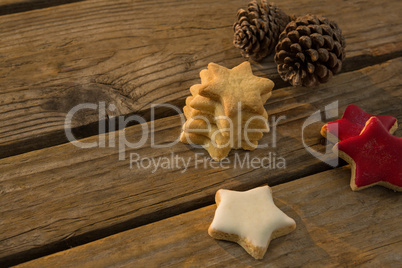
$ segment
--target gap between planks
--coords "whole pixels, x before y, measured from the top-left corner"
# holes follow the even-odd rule
[[[63,5],[78,2],[85,1],[83,0],[2,0],[0,4],[0,16],[2,15],[6,15],[24,12],[40,9]]]
[[[357,192],[351,190],[349,184],[351,172],[349,165],[309,176],[287,183],[272,187],[274,201],[278,207],[295,220],[297,225],[296,230],[285,236],[272,240],[264,259],[256,261],[237,244],[213,239],[206,233],[217,205],[212,205],[117,234],[71,249],[25,263],[16,267],[22,268],[37,267],[158,267],[164,266],[181,267],[195,266],[200,267],[218,266],[223,267],[242,267],[246,266],[263,267],[270,265],[277,267],[308,266],[322,266],[331,267],[336,266],[359,267],[363,265],[387,267],[398,266],[402,261],[402,232],[400,226],[402,206],[402,194],[377,186]]]
[[[0,63],[1,99],[0,108],[2,131],[0,135],[0,158],[67,142],[64,132],[64,119],[67,112],[75,105],[86,102],[97,103],[103,101],[117,105],[116,112],[110,112],[109,116],[127,115],[137,113],[149,118],[149,110],[152,103],[171,103],[181,107],[191,85],[199,82],[198,72],[210,62],[215,62],[231,68],[244,60],[232,44],[232,26],[237,9],[246,5],[244,1],[210,1],[179,1],[154,2],[120,1],[86,1],[0,17],[3,27],[0,36],[3,42],[0,52],[4,57]],[[344,71],[354,70],[401,55],[402,36],[400,27],[394,27],[398,19],[396,10],[401,9],[400,1],[395,0],[384,3],[376,1],[362,2],[357,0],[339,3],[330,0],[322,1],[318,6],[314,0],[295,1],[283,0],[279,5],[290,14],[312,13],[325,15],[339,23],[347,40],[347,55]],[[86,137],[97,133],[98,116],[95,112],[87,110],[77,116],[73,123],[79,137]],[[286,85],[280,80],[272,56],[253,67],[257,75],[271,78],[277,82],[277,89]],[[173,111],[159,110],[156,117],[171,115]],[[210,20],[211,16],[220,20]]]
[[[324,87],[315,90],[307,90],[303,88],[284,88],[276,91],[266,106],[270,115],[287,117],[277,125],[277,147],[246,152],[241,150],[232,151],[229,157],[232,164],[229,168],[196,168],[193,162],[184,174],[181,169],[159,170],[152,175],[151,170],[141,169],[130,170],[128,159],[118,162],[118,150],[114,148],[102,148],[80,149],[71,144],[62,145],[0,160],[0,211],[2,218],[0,229],[5,230],[0,236],[0,261],[4,263],[16,263],[49,254],[53,252],[98,239],[108,235],[175,215],[212,203],[215,191],[217,187],[244,190],[266,183],[272,186],[331,168],[310,155],[303,147],[300,130],[307,117],[334,101],[339,101],[339,118],[348,104],[355,103],[370,113],[394,115],[401,123],[402,117],[400,103],[402,95],[400,73],[402,59],[400,58],[385,63],[349,73],[344,73],[336,77]],[[274,169],[233,168],[235,156],[266,157],[270,151],[285,159],[287,163],[286,170]],[[203,149],[192,149],[188,146],[180,143],[170,148],[160,149],[151,148],[148,142],[142,148],[127,149],[126,154],[137,153],[144,157],[169,157],[172,153],[185,158],[194,157],[194,153],[206,154]],[[173,141],[179,136],[181,125],[179,115],[155,121],[155,144],[161,144]],[[313,150],[325,151],[319,131],[324,122],[320,121],[304,130],[305,141]],[[142,136],[141,125],[126,128],[124,133],[131,142],[138,141]],[[272,135],[268,132],[260,142],[271,144]],[[81,140],[85,142],[98,141],[99,135]],[[401,129],[394,134],[401,137]],[[328,158],[335,157],[329,153]]]

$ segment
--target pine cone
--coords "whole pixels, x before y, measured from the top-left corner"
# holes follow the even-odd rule
[[[336,23],[322,16],[317,16],[309,14],[289,23],[281,34],[276,49],[275,60],[279,74],[284,81],[288,81],[294,86],[314,86],[328,81],[332,76],[340,71],[342,67],[342,62],[345,57],[345,40],[340,29]]]
[[[273,52],[278,41],[279,36],[289,22],[290,21],[290,17],[274,4],[265,0],[261,0],[259,5],[256,0],[252,0],[248,5],[248,11],[241,9],[237,11],[237,22],[233,25],[234,33],[234,46],[240,49],[243,57],[252,59],[257,61],[260,60]]]

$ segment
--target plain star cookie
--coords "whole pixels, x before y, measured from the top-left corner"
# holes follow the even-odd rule
[[[353,137],[337,143],[333,148],[334,152],[351,165],[352,174],[350,184],[353,191],[355,191],[375,185],[380,185],[398,191],[402,191],[402,138],[391,135],[381,122],[377,117],[371,117],[367,122],[364,128],[359,136]]]
[[[284,213],[274,204],[270,187],[264,186],[242,192],[227,190],[219,190],[216,194],[215,199],[217,206],[214,218],[208,230],[209,235],[216,239],[225,240],[235,242],[241,246],[252,256],[257,259],[262,259],[266,252],[271,240],[289,233],[293,231],[296,227],[295,221]]]
[[[367,113],[360,108],[356,105],[350,104],[352,105],[348,105],[341,119],[334,121],[328,123],[323,126],[321,130],[321,135],[325,137],[333,143],[357,136],[360,134],[366,123],[373,115]],[[395,132],[398,126],[396,118],[391,116],[381,115],[375,115],[381,122],[384,126],[391,134]]]
[[[208,63],[208,70],[204,71],[212,74],[212,77],[205,86],[199,88],[199,95],[222,103],[224,109],[225,115],[229,117],[236,116],[237,110],[237,103],[241,101],[243,110],[249,112],[262,115],[265,110],[263,106],[265,102],[271,95],[271,91],[275,84],[271,80],[253,75],[250,63],[246,61],[239,65],[231,69],[226,68],[214,63]]]

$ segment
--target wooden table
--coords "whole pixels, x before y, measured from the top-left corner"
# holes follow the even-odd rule
[[[254,74],[272,79],[276,85],[272,96],[265,105],[270,116],[284,116],[276,128],[276,147],[251,152],[231,150],[229,167],[201,167],[192,162],[184,173],[182,168],[159,169],[154,172],[149,168],[130,167],[130,153],[146,158],[207,156],[203,149],[194,149],[181,143],[168,148],[154,149],[149,139],[139,148],[126,148],[125,160],[119,160],[119,147],[111,147],[108,140],[117,145],[123,134],[131,142],[141,140],[145,128],[154,130],[154,144],[160,145],[176,140],[181,130],[180,115],[170,109],[158,108],[152,121],[151,104],[166,103],[182,107],[190,86],[199,82],[199,73],[211,61],[231,68],[244,61],[232,44],[232,27],[237,9],[246,6],[247,1],[205,1],[57,0],[2,0],[0,8],[0,266],[43,267],[101,267],[118,266],[137,267],[160,266],[265,266],[271,263],[273,267],[303,266],[342,266],[395,267],[402,262],[401,195],[380,186],[353,193],[349,187],[350,169],[343,161],[335,169],[314,157],[304,148],[301,133],[303,123],[313,112],[322,111],[322,120],[304,128],[304,142],[316,151],[324,152],[327,144],[319,132],[322,125],[331,120],[325,117],[324,107],[338,100],[338,119],[348,104],[355,103],[371,114],[393,115],[402,123],[402,23],[402,2],[397,0],[384,1],[284,0],[276,3],[289,14],[322,14],[337,22],[342,29],[347,43],[346,57],[342,71],[328,83],[315,88],[291,87],[279,78],[273,56],[253,65]],[[273,240],[263,260],[257,262],[236,244],[212,239],[206,232],[215,211],[214,196],[218,189],[246,190],[265,184],[273,186],[274,203],[297,222],[297,229],[289,235]],[[73,134],[85,143],[107,141],[104,147],[80,148],[67,141],[64,128],[66,115],[76,104],[102,103],[116,106],[100,116],[97,110],[86,109],[77,113],[72,121]],[[286,159],[286,168],[233,167],[236,156],[265,157],[268,151]],[[109,123],[120,115],[141,115],[148,122],[130,126],[118,132],[98,133],[99,122]],[[262,143],[271,143],[273,136],[271,132],[263,137]],[[402,137],[400,127],[394,135]],[[326,159],[335,159],[334,154],[328,154]]]

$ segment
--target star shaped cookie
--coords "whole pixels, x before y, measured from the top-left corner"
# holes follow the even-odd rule
[[[202,83],[203,81],[209,82],[204,86],[200,87],[198,93],[201,96],[206,97],[219,102],[223,105],[225,115],[232,119],[237,113],[238,102],[241,102],[243,111],[249,112],[254,114],[263,115],[265,110],[263,105],[270,96],[274,84],[271,80],[253,75],[250,63],[246,61],[241,64],[231,69],[226,68],[214,63],[208,63],[208,69],[201,72]]]
[[[255,150],[258,144],[258,140],[263,136],[258,133],[247,133],[248,140],[241,140],[237,146],[229,137],[223,136],[215,124],[209,122],[206,114],[200,113],[194,117],[192,114],[193,109],[186,105],[183,109],[185,116],[187,120],[183,126],[183,130],[180,137],[181,142],[189,144],[202,145],[203,148],[207,150],[210,155],[215,161],[219,161],[227,156],[232,148],[242,148],[246,150]],[[198,117],[204,120],[197,119]]]
[[[223,131],[219,131],[219,129],[214,119],[209,117],[211,116],[194,109],[189,106],[184,106],[183,111],[187,120],[183,126],[183,131],[195,133],[203,134],[209,137],[216,131],[220,132],[217,136],[223,136]],[[258,125],[253,123],[256,122],[251,120],[248,125],[248,129],[253,131],[242,131],[239,136],[237,135],[233,136],[234,140],[238,138],[242,139],[255,140],[257,141],[263,137],[263,133],[259,131],[255,131],[255,129],[258,129]],[[227,141],[231,138],[228,136],[224,136],[225,141]],[[220,141],[219,144],[223,144]]]
[[[351,188],[355,191],[375,185],[380,185],[398,191],[402,191],[402,138],[394,136],[388,131],[377,117],[371,117],[367,122],[360,135],[347,139],[336,144],[332,150],[351,165],[352,173],[350,184]]]
[[[337,143],[338,141],[342,141],[351,137],[359,136],[366,123],[373,115],[367,113],[357,106],[352,104],[353,105],[348,105],[341,119],[334,121],[328,123],[323,126],[321,130],[321,135],[325,137],[333,143]],[[395,132],[398,126],[396,118],[392,117],[393,116],[375,115],[381,122],[384,126],[391,134]]]
[[[218,98],[213,99],[202,95],[199,93],[208,88],[213,91],[214,80],[209,73],[212,73],[208,68],[200,72],[202,84],[193,85],[190,89],[192,96],[186,99],[186,105],[197,111],[203,111],[213,116],[219,128],[223,130],[223,135],[228,136],[230,135],[229,130],[231,126],[230,121],[233,125],[233,132],[236,132],[237,128],[236,124],[240,119],[241,123],[249,122],[249,126],[255,129],[259,129],[263,132],[269,132],[269,127],[267,123],[268,115],[264,107],[262,107],[262,114],[258,114],[249,110],[244,108],[244,102],[236,96],[235,92],[239,91],[239,88],[233,87],[230,96],[232,98],[232,102],[225,101],[227,105],[231,105],[230,108],[231,113],[229,115],[228,109],[225,110],[223,103],[225,102]],[[273,87],[273,83],[270,79],[259,78],[266,82],[260,84],[272,84],[272,87],[265,93],[260,96],[259,102],[265,103],[271,95],[271,91]],[[213,66],[227,70],[226,68],[213,63],[209,63],[208,67]],[[233,68],[232,70],[237,68],[242,65],[246,66],[248,65],[251,71],[250,63],[246,62]],[[246,94],[248,89],[247,87],[241,88]],[[223,85],[215,85],[215,90]],[[228,85],[232,84],[230,81],[226,81]],[[229,99],[225,97],[221,97],[225,100]]]
[[[241,246],[252,256],[257,259],[262,259],[266,252],[270,242],[273,239],[287,234],[293,231],[296,227],[295,221],[284,213],[274,204],[271,190],[267,185],[242,192],[227,190],[219,190],[216,194],[215,198],[217,206],[214,218],[208,230],[209,235],[214,238],[224,240],[236,242]]]
[[[216,161],[219,161],[224,158],[228,155],[232,147],[228,146],[222,146],[218,145],[215,141],[211,141],[211,139],[205,136],[187,132],[182,132],[181,136],[180,137],[181,142],[189,144],[201,145],[205,150],[207,150],[212,159]]]

